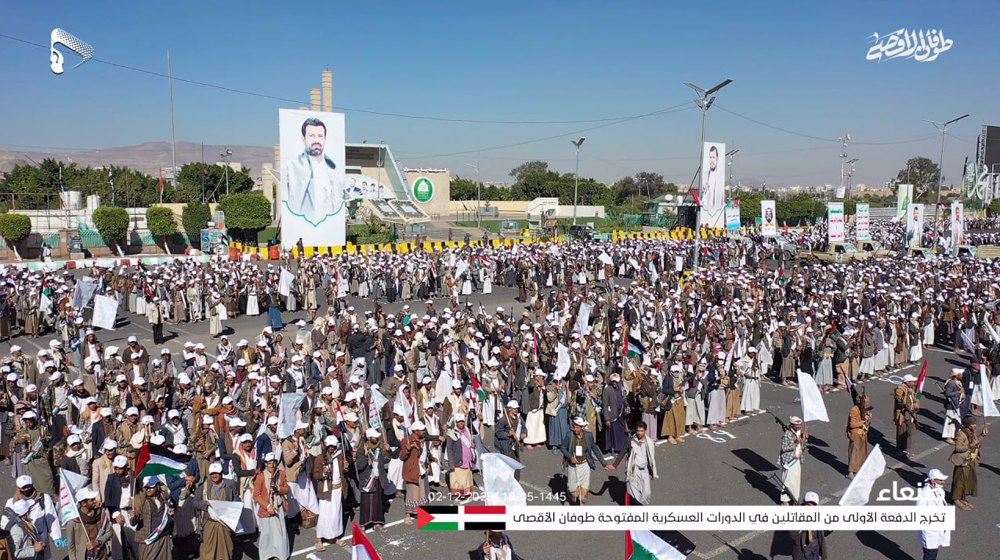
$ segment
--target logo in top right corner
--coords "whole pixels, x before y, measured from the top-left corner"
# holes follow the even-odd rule
[[[912,59],[918,62],[931,62],[935,60],[943,53],[952,48],[954,41],[945,37],[943,31],[939,29],[919,30],[909,30],[902,28],[888,34],[882,35],[875,33],[870,38],[875,42],[869,49],[866,57],[868,61],[880,61],[900,58],[905,59]]]

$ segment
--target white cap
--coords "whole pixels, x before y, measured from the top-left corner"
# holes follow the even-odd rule
[[[89,486],[86,486],[77,491],[76,495],[76,499],[79,501],[94,499],[98,497],[98,493],[93,489]]]
[[[337,437],[333,435],[329,435],[324,438],[324,447],[328,447],[332,446],[335,447],[339,445],[339,442]]]
[[[927,477],[928,480],[945,480],[949,477],[938,469],[934,468],[929,470]]]
[[[174,409],[172,409],[168,411],[167,416],[168,419],[179,418],[180,416],[180,412]]]
[[[368,428],[365,433],[367,438],[378,438],[382,435],[381,434],[379,430],[375,428]]]
[[[250,442],[254,441],[254,436],[248,433],[243,433],[245,434],[241,434],[238,441],[241,443],[246,442]]]
[[[457,413],[453,415],[453,418],[456,423],[461,421],[465,421],[466,419],[466,415],[462,413]]]
[[[164,445],[166,441],[165,437],[160,434],[154,434],[150,439],[149,443],[152,445]]]
[[[269,425],[276,425],[280,422],[279,421],[278,417],[274,416],[272,416],[268,418],[267,423]]]
[[[228,396],[227,396],[222,399],[222,404],[225,405],[231,404],[234,402],[232,398]]]
[[[154,423],[154,418],[150,415],[146,415],[141,418],[140,423],[150,425]]]
[[[577,417],[572,420],[574,424],[582,427],[586,427],[588,424],[586,420],[580,417]]]
[[[270,452],[264,455],[264,462],[267,463],[265,462],[277,461],[277,458],[273,452]]]
[[[115,439],[107,438],[102,445],[103,450],[106,451],[110,450],[117,449],[118,445]]]
[[[453,379],[452,386],[454,388],[458,388],[458,389],[462,388],[462,384],[460,380],[456,379],[454,381]]]
[[[182,443],[180,444],[176,444],[172,449],[174,453],[181,454],[187,454],[188,452],[188,446]]]
[[[26,420],[29,419],[37,419],[37,416],[35,412],[31,410],[29,410],[22,415],[22,419]]]
[[[67,444],[70,446],[82,443],[80,438],[79,436],[74,434],[67,437]]]
[[[800,417],[796,416],[791,416],[789,420],[790,420],[790,423],[795,424],[801,423],[802,419]]]
[[[126,416],[131,416],[135,415],[138,416],[139,412],[137,408],[135,407],[129,407],[126,411]]]
[[[223,469],[222,468],[222,464],[217,462],[210,464],[208,471],[209,469],[209,474],[214,474],[216,473],[221,474]]]
[[[420,421],[416,421],[411,424],[410,430],[411,428],[411,431],[423,430],[427,429],[424,423]]]
[[[304,429],[302,430],[304,430],[309,428],[309,424],[305,423],[301,421],[297,421],[295,425],[294,430]]]
[[[352,411],[348,411],[344,416],[344,420],[347,422],[358,422],[359,419],[357,414]]]
[[[514,409],[520,408],[519,404],[517,400],[511,399],[506,405],[507,408],[516,408]]]
[[[803,499],[803,503],[813,503],[818,505],[820,500],[819,495],[815,492],[809,491],[811,492],[806,492]]]
[[[126,468],[128,465],[128,459],[123,455],[117,455],[113,461],[113,467],[118,468]]]
[[[29,475],[22,475],[16,478],[16,487],[21,488],[33,485],[33,478]]]

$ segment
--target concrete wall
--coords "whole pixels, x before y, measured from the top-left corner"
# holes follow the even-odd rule
[[[446,170],[405,170],[406,180],[411,192],[411,200],[420,208],[433,219],[447,219],[451,213],[450,200],[450,173]],[[419,177],[427,177],[433,185],[433,196],[430,201],[422,204],[412,193]]]
[[[501,217],[506,218],[526,219],[527,211],[530,201],[489,201],[491,207],[497,207]],[[605,218],[605,208],[601,206],[578,205],[577,210],[578,219],[583,218]],[[474,213],[476,205],[476,200],[470,201],[451,201],[449,206],[451,215],[460,215],[464,213]],[[557,218],[573,218],[573,205],[558,205]]]

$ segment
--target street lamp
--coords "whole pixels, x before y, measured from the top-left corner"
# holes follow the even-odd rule
[[[729,182],[728,186],[730,190],[733,188],[733,166],[734,156],[741,150],[737,149],[734,149],[727,152],[726,155],[728,159],[729,177]]]
[[[223,160],[224,165],[225,169],[224,170],[226,186],[226,194],[229,194],[229,182],[228,171],[229,167],[228,158],[234,154],[230,148],[226,147],[221,153],[220,151],[220,156]]]
[[[577,225],[577,212],[579,168],[579,160],[580,148],[586,139],[585,137],[582,137],[578,140],[571,140],[571,143],[576,147],[576,163],[574,187],[573,214],[573,220],[572,225]]]
[[[714,94],[734,80],[728,78],[721,82],[710,88],[706,89],[689,82],[683,84],[694,90],[700,97],[694,100],[695,104],[702,110],[701,135],[701,142],[699,145],[699,161],[701,158],[701,151],[703,148],[705,140],[705,129],[707,112],[714,102],[715,98]],[[696,216],[695,247],[693,262],[694,267],[697,267],[699,262],[701,216],[700,205],[698,205]],[[699,165],[698,180],[700,186],[704,170]]]
[[[949,127],[955,123],[971,115],[965,114],[943,123],[927,120],[941,132],[941,145],[939,159],[939,175],[937,189],[934,219],[935,245],[935,250],[939,241],[937,233],[941,194],[941,188],[943,176],[943,158],[945,143],[945,134]]]
[[[846,199],[850,197],[852,186],[852,180],[855,169],[854,164],[859,161],[859,158],[854,158],[846,162],[850,167],[850,169],[847,173],[847,186],[844,198]]]
[[[482,228],[481,221],[481,193],[480,168],[478,163],[476,164],[465,164],[468,166],[476,170],[477,176],[476,182],[477,190],[477,204],[476,209],[477,227]]]

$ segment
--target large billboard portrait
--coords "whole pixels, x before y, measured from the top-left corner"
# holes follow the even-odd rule
[[[700,222],[702,226],[717,228],[725,227],[725,217],[725,157],[726,149],[724,143],[705,142],[703,148],[701,182],[699,195],[701,200]]]
[[[777,234],[777,228],[775,206],[775,200],[761,200],[761,234],[766,237],[775,237]]]
[[[906,211],[905,221],[906,227],[906,246],[909,248],[921,247],[923,230],[924,214],[924,205],[910,203]]]
[[[290,249],[301,239],[306,246],[329,246],[344,245],[346,241],[345,172],[346,165],[344,115],[337,113],[279,109],[279,135],[281,158],[281,190],[280,195],[282,248]]]
[[[964,207],[962,202],[955,202],[951,203],[951,240],[952,246],[964,245],[966,242],[964,232]]]

